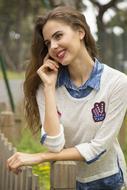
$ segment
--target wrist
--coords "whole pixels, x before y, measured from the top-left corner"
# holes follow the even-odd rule
[[[58,153],[49,152],[45,152],[43,153],[42,154],[42,158],[43,162],[45,162],[56,161],[56,154]]]
[[[51,161],[50,154],[50,152],[44,152],[40,154],[41,162],[47,162]]]
[[[48,93],[51,92],[55,93],[55,86],[49,85],[45,85],[44,88],[44,93]]]

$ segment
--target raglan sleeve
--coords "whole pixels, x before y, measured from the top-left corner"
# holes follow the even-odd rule
[[[113,141],[117,138],[119,131],[122,125],[127,108],[127,77],[125,76],[118,84],[114,85],[112,92],[110,95],[108,104],[108,108],[106,112],[106,116],[101,127],[100,127],[96,133],[95,137],[89,142],[87,143],[83,143],[75,146],[88,164],[92,163],[97,160],[104,154],[109,150],[112,145]]]
[[[65,142],[64,133],[64,129],[62,124],[60,122],[60,133],[56,136],[49,136],[45,131],[43,126],[44,122],[45,110],[45,103],[43,91],[43,88],[39,87],[39,89],[37,91],[36,95],[36,99],[39,111],[41,127],[41,142],[40,140],[41,144],[42,144],[46,147],[47,147],[49,151],[54,152],[59,152],[63,149]]]

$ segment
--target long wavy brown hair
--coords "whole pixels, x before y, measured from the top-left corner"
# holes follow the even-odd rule
[[[65,7],[58,7],[52,10],[43,16],[39,16],[36,21],[35,25],[34,32],[31,49],[31,60],[27,68],[26,73],[24,85],[25,105],[25,113],[27,121],[29,127],[33,132],[37,132],[38,131],[40,127],[40,123],[39,112],[36,99],[36,92],[39,86],[42,82],[37,74],[37,71],[42,64],[43,64],[43,60],[46,55],[48,51],[46,46],[45,46],[43,37],[42,30],[44,26],[47,22],[49,20],[56,20],[63,21],[74,29],[80,28],[79,27],[84,29],[85,33],[84,43],[89,54],[92,58],[94,61],[94,59],[97,55],[97,51],[95,41],[90,31],[90,29],[86,21],[85,16],[73,8],[64,6]]]

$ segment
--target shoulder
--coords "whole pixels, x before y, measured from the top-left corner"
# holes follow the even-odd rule
[[[120,102],[124,102],[126,105],[127,101],[127,75],[121,72],[106,65],[104,65],[104,69],[102,82],[103,80],[102,85],[102,89],[107,91],[109,96],[110,97],[116,100],[117,99],[118,101],[118,98]]]
[[[104,72],[108,74],[113,76],[114,77],[118,77],[119,76],[127,78],[127,75],[124,73],[120,71],[109,66],[104,64]]]
[[[115,85],[115,84],[119,86],[119,85],[123,85],[124,87],[124,84],[127,88],[127,75],[124,73],[123,73],[120,71],[110,67],[110,66],[104,64],[104,71],[102,75],[102,79],[103,78],[105,82],[110,84],[111,83]]]

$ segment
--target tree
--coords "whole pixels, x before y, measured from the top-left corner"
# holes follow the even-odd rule
[[[107,50],[108,50],[107,46],[108,46],[107,42],[108,44],[107,36],[106,27],[105,23],[103,19],[105,12],[111,8],[115,8],[118,1],[119,0],[112,0],[108,2],[109,3],[103,5],[97,1],[95,0],[90,0],[90,1],[93,5],[93,6],[97,7],[98,11],[98,13],[96,17],[97,25],[98,33],[97,31],[98,40],[99,48],[100,56],[104,62],[108,62],[107,57],[106,49]]]
[[[86,8],[83,2],[83,0],[49,0],[49,3],[51,7],[56,7],[62,5],[60,6],[64,5],[71,6],[79,10],[84,10],[82,9]]]
[[[124,10],[120,10],[122,9],[117,8],[117,14],[115,15],[114,16],[106,25],[106,26],[109,30],[113,32],[115,28],[119,29],[119,34],[115,34],[114,32],[114,37],[116,42],[114,43],[117,43],[117,46],[116,46],[119,51],[116,55],[115,57],[118,61],[118,56],[121,55],[120,57],[121,59],[121,66],[124,72],[125,67],[124,64],[125,63],[127,62],[127,52],[126,54],[127,46],[127,13],[126,9]]]
[[[24,67],[23,66],[24,59],[28,59],[30,46],[29,46],[31,39],[32,35],[31,28],[33,24],[33,16],[34,18],[36,14],[37,15],[41,8],[43,9],[41,1],[36,2],[33,0],[19,0],[17,4],[17,0],[1,0],[0,3],[0,18],[1,22],[0,35],[0,51],[4,58],[6,62],[7,68],[11,69],[12,70],[20,70]]]
[[[101,59],[106,63],[111,65],[111,66],[115,67],[115,58],[114,61],[111,61],[110,58],[114,51],[115,54],[115,50],[112,51],[112,47],[113,48],[115,47],[111,45],[113,45],[112,42],[114,39],[114,35],[112,34],[110,35],[107,31],[107,25],[104,20],[104,15],[109,9],[113,9],[116,15],[118,15],[118,3],[124,2],[124,0],[111,0],[107,3],[102,5],[99,1],[95,0],[89,0],[93,6],[97,8],[97,14],[96,19],[97,27],[98,33],[97,31],[98,43],[99,51]]]

